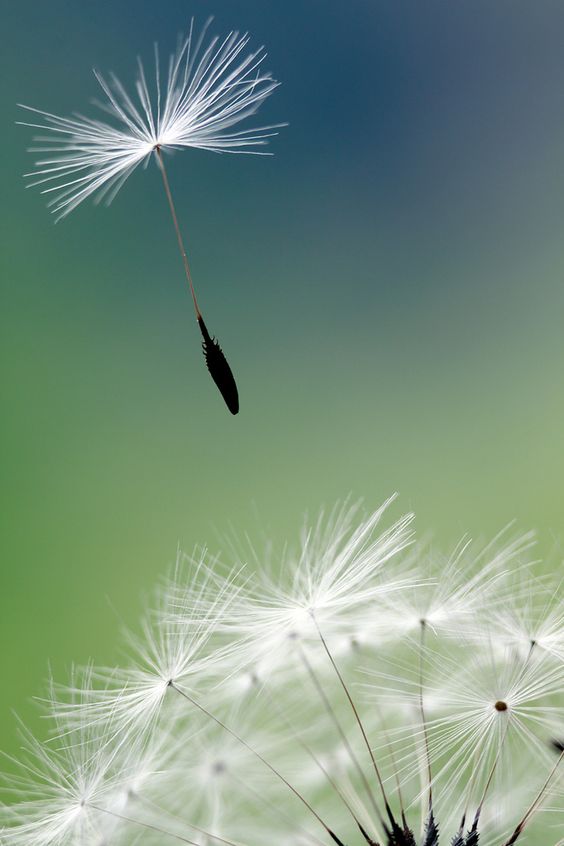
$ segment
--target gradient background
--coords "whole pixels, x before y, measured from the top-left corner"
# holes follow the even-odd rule
[[[352,493],[373,508],[394,490],[402,495],[393,513],[414,508],[420,530],[432,529],[445,546],[466,532],[490,535],[514,518],[522,529],[538,528],[541,550],[558,568],[563,506],[564,202],[564,5],[559,2],[372,2],[228,0],[178,2],[19,0],[2,7],[2,365],[2,564],[0,582],[0,748],[16,750],[12,707],[27,719],[50,662],[60,679],[72,661],[116,661],[119,618],[134,622],[144,594],[182,548],[204,541],[219,549],[217,531],[255,529],[254,508],[265,531],[277,540],[296,535],[304,513]],[[269,48],[269,66],[283,84],[266,105],[260,121],[288,120],[268,159],[187,151],[169,160],[169,172],[206,321],[224,346],[239,382],[243,410],[231,418],[204,368],[198,334],[157,169],[135,173],[109,210],[85,205],[56,227],[37,191],[22,188],[32,130],[16,126],[18,101],[63,114],[87,108],[97,91],[91,68],[112,69],[130,81],[137,52],[150,59],[154,39],[165,54],[193,14],[202,22],[209,12],[216,14],[215,30],[247,29]]]

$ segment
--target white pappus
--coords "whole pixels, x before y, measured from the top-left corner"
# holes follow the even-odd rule
[[[564,661],[557,645],[562,642],[562,598],[536,577],[529,534],[481,547],[466,543],[447,558],[415,543],[409,515],[381,528],[388,504],[369,516],[349,505],[333,510],[303,533],[298,548],[224,562],[204,552],[182,559],[159,591],[155,610],[145,617],[139,637],[128,640],[134,654],[129,665],[111,670],[89,670],[47,697],[54,730],[45,744],[28,737],[19,775],[6,775],[5,804],[0,806],[0,841],[7,846],[99,846],[177,842],[206,846],[259,846],[295,842],[308,846],[496,846],[560,843],[564,816]],[[541,589],[530,630],[541,634],[524,652],[508,619],[530,618],[530,598]],[[406,617],[426,611],[414,627]]]

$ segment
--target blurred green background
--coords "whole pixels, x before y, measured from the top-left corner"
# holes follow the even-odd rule
[[[304,515],[351,493],[373,508],[394,490],[402,494],[393,514],[414,508],[420,531],[432,529],[442,544],[452,545],[466,529],[474,535],[491,535],[514,518],[522,529],[537,528],[543,555],[559,544],[563,501],[564,133],[564,6],[558,2],[376,2],[227,0],[148,3],[21,0],[2,6],[2,369],[2,506],[0,747],[11,753],[17,746],[11,708],[28,719],[50,662],[60,679],[73,661],[114,662],[120,618],[134,622],[144,594],[175,557],[177,544],[187,551],[200,541],[218,550],[223,529],[254,530],[256,508],[263,529],[276,540],[297,534]],[[155,39],[165,54],[193,14],[200,21],[215,13],[214,30],[247,29],[269,49],[269,66],[283,84],[267,103],[259,122],[289,120],[266,159],[187,151],[170,158],[167,165],[209,330],[218,335],[238,378],[242,408],[237,419],[228,414],[207,373],[157,168],[135,173],[109,210],[85,205],[55,227],[36,188],[25,191],[21,174],[31,168],[31,130],[16,126],[18,101],[61,114],[86,110],[98,90],[90,68],[111,69],[130,82],[138,52],[149,60]]]

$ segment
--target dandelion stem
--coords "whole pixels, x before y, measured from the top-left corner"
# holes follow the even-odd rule
[[[428,808],[431,813],[433,804],[432,785],[432,775],[428,733],[427,728],[427,723],[425,711],[423,691],[425,682],[424,677],[424,669],[423,654],[425,643],[426,622],[423,618],[420,622],[419,664],[419,709],[421,718],[424,741],[426,766],[428,783]]]
[[[279,717],[285,724],[288,730],[295,738],[297,742],[308,755],[323,774],[327,781],[350,814],[356,824],[365,835],[361,825],[355,813],[338,785],[310,747],[299,735],[288,719],[282,712],[274,698],[267,689],[264,689],[271,707],[276,711]],[[307,663],[308,672],[311,668],[304,655],[303,657]],[[339,726],[339,734],[342,731]]]
[[[200,321],[202,316],[198,304],[193,283],[189,264],[187,254],[179,226],[175,207],[167,175],[161,150],[159,146],[155,146],[155,150],[163,180],[164,187],[171,214],[184,267],[186,276],[193,302],[197,320]]]
[[[305,798],[274,766],[237,733],[212,713],[172,682],[171,681],[169,686],[182,696],[189,702],[239,742],[245,748],[266,766],[274,775],[282,781],[313,815],[338,846],[345,846]]]
[[[235,842],[209,832],[191,823],[164,809],[156,803],[146,797],[136,794],[135,793],[135,798],[145,805],[161,814],[165,815],[170,819],[187,826],[197,832],[203,835],[226,845],[227,846],[239,846]]]
[[[335,661],[314,615],[312,615],[320,640],[335,672],[348,701],[362,736],[365,745],[369,753],[373,767],[382,795],[387,813],[393,826],[397,824],[391,810],[385,790],[382,778],[377,764],[363,724],[358,711],[342,675]]]
[[[122,821],[131,823],[153,831],[173,838],[190,846],[200,846],[196,842],[182,835],[168,831],[160,827],[150,823],[138,820],[120,813],[89,803],[89,807],[101,813],[106,814]],[[208,834],[209,837],[216,839],[213,834]],[[221,838],[216,838],[220,840]],[[235,844],[230,845],[235,846]]]
[[[203,339],[202,347],[207,368],[231,413],[235,416],[239,410],[239,399],[237,386],[230,366],[216,338],[211,337],[206,326],[199,308],[191,275],[187,254],[182,237],[160,146],[156,144],[154,148],[161,173],[166,194],[178,243],[184,266],[186,276],[193,302],[196,317]]]
[[[358,760],[327,696],[303,648],[300,645],[300,651],[303,663],[320,698],[326,710],[335,726],[343,744],[354,766],[357,771],[369,799],[381,823],[385,827],[384,821],[379,809],[367,778]]]
[[[393,749],[389,733],[384,724],[384,718],[381,712],[381,709],[377,707],[377,711],[379,715],[382,725],[382,730],[385,740],[387,749],[393,769],[400,807],[401,816],[404,829],[407,829],[408,827],[400,781],[399,774]]]
[[[288,729],[293,735],[302,748],[320,770],[347,810],[360,830],[367,843],[371,843],[371,840],[363,828],[358,818],[344,794],[335,780],[323,765],[313,750],[297,732],[291,722],[282,712],[274,697],[271,696],[269,691],[265,690],[269,702],[272,708],[277,712],[279,717],[286,725]],[[352,758],[352,751],[348,745],[345,737],[344,742]],[[343,737],[342,731],[339,726],[339,734]],[[336,720],[336,716],[332,713],[332,717]],[[330,704],[324,700],[326,705]],[[379,818],[378,808],[376,808]]]
[[[267,799],[238,776],[231,774],[231,776],[235,782],[255,800],[260,802],[271,811],[272,811],[281,819],[295,827],[307,838],[320,846],[324,846],[323,842],[296,822],[296,820],[282,810],[279,805]]]
[[[549,785],[556,773],[560,765],[564,759],[564,749],[557,760],[550,772],[542,787],[524,815],[516,827],[510,838],[501,845],[504,846],[512,846],[520,836],[529,820],[538,808],[544,798]]]

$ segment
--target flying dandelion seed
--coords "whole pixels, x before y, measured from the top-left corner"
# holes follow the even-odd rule
[[[24,730],[19,774],[6,775],[5,802],[0,804],[0,842],[6,846],[147,846],[178,842],[198,846],[288,846],[526,846],[561,846],[564,821],[564,660],[553,644],[562,642],[563,598],[549,581],[536,579],[528,556],[532,536],[509,537],[506,533],[482,548],[467,540],[446,558],[414,540],[411,514],[383,528],[386,505],[367,517],[352,506],[335,509],[304,532],[297,548],[286,547],[280,556],[248,548],[228,566],[204,553],[180,558],[170,579],[160,586],[155,607],[147,613],[138,636],[128,636],[131,664],[122,668],[88,668],[74,675],[69,686],[51,687],[46,700],[52,727],[49,740],[42,744]],[[516,626],[502,626],[502,620],[524,620],[545,636],[521,649]],[[261,566],[245,568],[244,558]],[[522,589],[515,594],[515,574]]]
[[[239,407],[238,391],[231,369],[217,341],[210,337],[199,307],[162,153],[191,147],[218,153],[272,155],[261,149],[284,123],[233,131],[232,127],[254,115],[264,101],[280,84],[261,68],[267,55],[263,47],[245,54],[250,38],[233,31],[222,40],[215,36],[204,46],[211,18],[196,39],[192,22],[188,36],[180,39],[176,52],[169,59],[166,85],[162,85],[158,52],[155,45],[155,76],[152,93],[140,59],[134,93],[130,94],[114,73],[107,80],[99,72],[93,71],[106,99],[97,105],[111,117],[111,122],[76,114],[68,118],[26,106],[20,106],[40,116],[44,123],[18,122],[49,133],[35,138],[36,146],[29,151],[48,156],[36,160],[34,171],[24,175],[32,180],[29,185],[42,186],[42,193],[52,196],[48,205],[59,221],[89,197],[110,204],[133,171],[142,163],[146,167],[153,157],[160,171],[196,316],[203,338],[203,349],[208,369],[231,413],[237,414]]]

